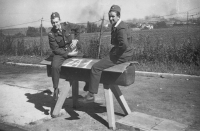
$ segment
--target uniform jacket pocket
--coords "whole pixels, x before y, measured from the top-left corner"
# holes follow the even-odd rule
[[[71,33],[70,35],[67,31],[64,35],[64,40],[66,44],[71,44],[72,40],[72,38]]]
[[[55,38],[56,41],[59,46],[60,47],[64,47],[65,45],[65,44],[62,37],[60,36],[59,36]]]

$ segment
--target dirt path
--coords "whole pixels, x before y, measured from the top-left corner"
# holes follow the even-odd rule
[[[51,79],[46,76],[46,69],[6,65],[0,64],[0,121],[20,125],[29,130],[38,131],[44,130],[55,131],[64,131],[68,130],[77,131],[82,130],[87,131],[91,130],[104,131],[110,130],[107,127],[105,102],[102,85],[100,85],[99,92],[96,96],[97,100],[96,103],[87,105],[81,105],[76,111],[72,107],[72,102],[69,93],[69,98],[67,99],[63,108],[64,115],[61,118],[51,119],[49,114],[55,103],[51,95],[52,86]],[[131,110],[162,118],[170,119],[184,124],[189,125],[189,131],[200,131],[200,101],[199,103],[200,95],[200,81],[198,80],[183,79],[177,78],[166,78],[152,77],[136,76],[136,80],[133,85],[126,87],[120,87],[126,100]],[[114,98],[115,105],[116,120],[122,118],[124,113]],[[80,82],[80,95],[86,94],[82,90],[84,83]],[[62,80],[60,82],[60,87],[65,86],[66,81]]]

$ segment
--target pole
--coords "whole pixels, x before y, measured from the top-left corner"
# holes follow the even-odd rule
[[[100,53],[101,43],[102,29],[104,22],[104,14],[103,17],[100,30],[99,42],[98,53],[98,59],[100,57]]]
[[[40,35],[40,40],[41,52],[41,57],[43,54],[43,44],[42,35],[43,37],[42,32],[42,27],[43,29],[42,25],[43,17],[41,20]]]
[[[187,32],[188,30],[188,11],[187,13]]]
[[[193,14],[192,16],[192,25],[194,21],[193,18]]]

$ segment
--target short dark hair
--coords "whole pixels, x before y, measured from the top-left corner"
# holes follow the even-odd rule
[[[120,12],[116,11],[109,11],[109,14],[111,12],[115,12],[118,17],[120,18],[121,15]]]
[[[120,12],[116,11],[116,15],[120,18],[121,15]]]

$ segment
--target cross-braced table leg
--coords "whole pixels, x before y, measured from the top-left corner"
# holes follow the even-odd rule
[[[112,92],[109,85],[105,85],[104,83],[104,90],[106,103],[107,115],[108,122],[109,128],[115,130],[116,128],[115,122],[114,107],[113,101]]]
[[[70,86],[69,82],[66,83],[68,83],[67,86],[61,88],[60,90],[59,97],[57,101],[54,109],[52,115],[55,116],[59,115],[61,109],[64,103],[66,98],[67,98],[68,93],[71,87]]]
[[[115,130],[116,128],[115,122],[114,107],[112,93],[114,94],[118,102],[125,113],[127,115],[131,113],[131,111],[127,103],[118,86],[116,85],[105,85],[104,83],[104,89],[106,104],[107,113],[109,128]]]
[[[110,85],[111,90],[115,96],[122,109],[126,115],[130,114],[131,112],[131,111],[123,95],[122,94],[121,90],[120,90],[118,85]]]

